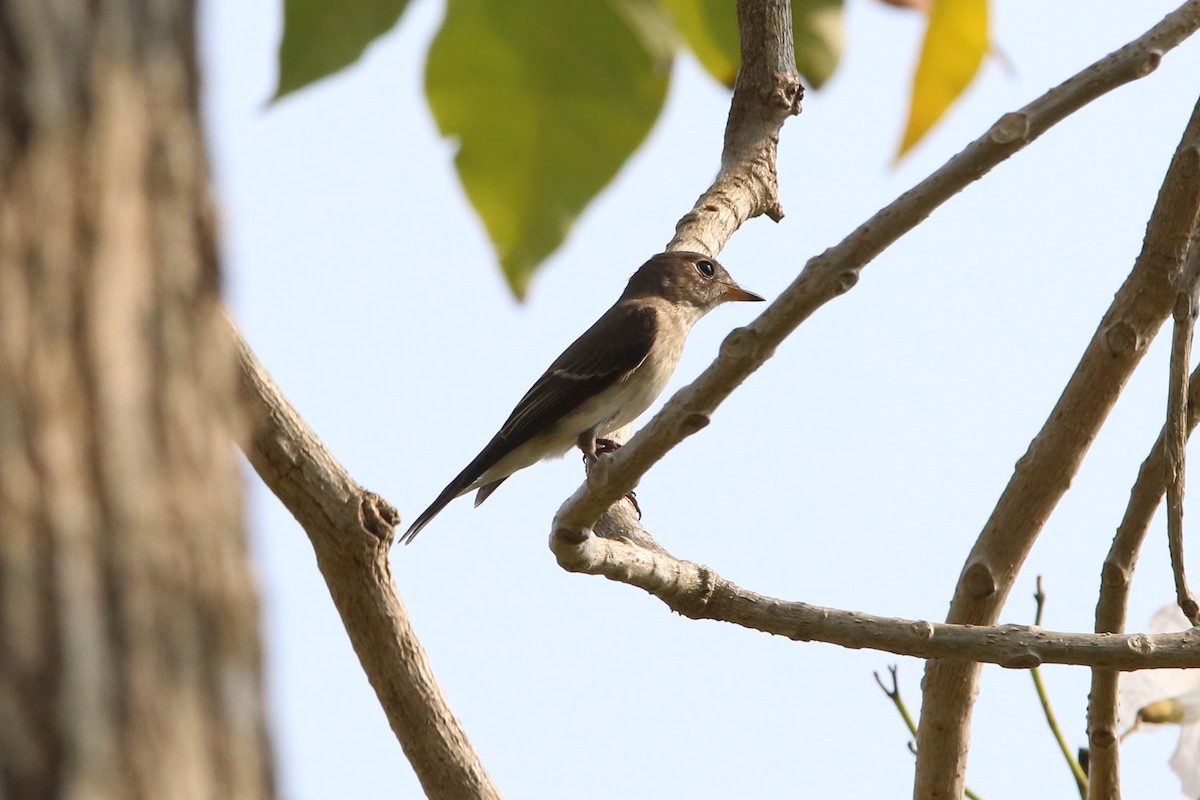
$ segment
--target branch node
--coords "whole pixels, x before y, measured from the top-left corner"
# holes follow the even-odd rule
[[[720,346],[720,358],[738,362],[749,360],[758,360],[762,355],[760,338],[757,332],[752,328],[743,326],[733,329],[726,337]]]
[[[1138,77],[1143,77],[1155,71],[1161,62],[1163,56],[1163,52],[1157,49],[1147,50],[1144,60],[1137,66],[1137,73]]]
[[[680,433],[685,437],[690,436],[701,430],[709,425],[711,421],[710,414],[702,412],[695,412],[686,416],[680,423]]]
[[[1154,647],[1153,643],[1142,634],[1135,634],[1129,636],[1127,640],[1127,646],[1129,650],[1140,655],[1145,655],[1153,651]]]
[[[701,588],[698,599],[701,607],[707,609],[710,605],[713,599],[717,589],[719,578],[713,570],[703,565],[698,565],[698,571],[701,584]]]
[[[1110,325],[1104,334],[1105,343],[1114,356],[1126,357],[1141,349],[1142,345],[1135,327],[1126,321],[1123,320]]]
[[[1030,131],[1030,118],[1028,114],[1020,111],[1005,114],[995,123],[989,133],[989,138],[998,144],[1002,145],[1020,141],[1024,142],[1028,140]]]
[[[589,536],[587,531],[564,527],[559,527],[554,530],[552,535],[554,539],[573,547],[578,547],[586,542]],[[560,557],[560,562],[566,569],[570,570],[569,566],[563,563]],[[552,550],[556,549],[552,546]]]
[[[994,573],[986,564],[976,561],[966,568],[962,577],[962,587],[968,595],[977,598],[986,598],[994,595],[997,590],[997,583]]]
[[[847,270],[840,273],[837,279],[835,290],[836,294],[840,295],[846,293],[856,285],[859,280],[860,274],[858,270]]]
[[[798,115],[802,110],[801,101],[804,95],[804,88],[799,79],[794,73],[782,72],[774,72],[776,87],[770,98],[771,103],[787,111],[788,115]]]
[[[1102,574],[1101,579],[1103,586],[1118,589],[1128,585],[1130,577],[1130,572],[1123,564],[1112,561],[1106,561],[1102,568]]]
[[[1200,605],[1194,597],[1189,595],[1184,601],[1179,603],[1181,609],[1189,621],[1194,626],[1200,624]]]
[[[393,543],[395,535],[395,527],[400,523],[400,515],[394,507],[380,496],[371,491],[364,491],[360,501],[360,512],[363,528],[378,539],[381,546],[386,549],[390,549]]]
[[[913,622],[910,628],[914,635],[925,640],[930,640],[934,637],[935,629],[930,622],[923,620]]]
[[[1176,293],[1173,309],[1173,317],[1176,322],[1183,322],[1189,320],[1194,320],[1196,316],[1196,298],[1188,291],[1182,289]],[[1183,277],[1183,272],[1179,271],[1172,279],[1172,283],[1178,284]]]
[[[1001,664],[1002,667],[1014,669],[1033,669],[1041,666],[1043,662],[1041,658],[1035,653],[1031,651],[1026,651],[1015,655]]]

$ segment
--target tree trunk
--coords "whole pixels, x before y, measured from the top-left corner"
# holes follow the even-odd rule
[[[241,523],[240,480],[230,438],[235,396],[232,352],[219,305],[219,277],[197,100],[193,6],[179,0],[0,0],[0,798],[252,798],[272,795],[273,781],[263,710],[257,605]]]

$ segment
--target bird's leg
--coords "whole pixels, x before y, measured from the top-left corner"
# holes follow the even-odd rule
[[[584,455],[584,463],[589,465],[597,460],[600,455],[616,452],[622,445],[614,440],[595,436],[595,430],[590,430],[581,434],[577,442]],[[639,520],[643,517],[634,491],[630,491],[625,496],[632,504],[637,514]]]
[[[583,453],[585,464],[594,463],[600,455],[614,452],[622,446],[613,440],[606,438],[596,437],[594,429],[581,433],[577,440],[577,444]]]
[[[598,458],[597,446],[598,442],[594,428],[583,432],[579,436],[577,440],[577,445],[583,453],[585,466],[595,462]]]

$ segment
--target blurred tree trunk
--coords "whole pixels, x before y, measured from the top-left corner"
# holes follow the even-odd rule
[[[272,795],[273,779],[263,713],[257,603],[241,523],[240,478],[231,443],[235,388],[232,353],[218,302],[219,277],[197,100],[193,6],[178,0],[0,0],[0,798],[252,798]]]

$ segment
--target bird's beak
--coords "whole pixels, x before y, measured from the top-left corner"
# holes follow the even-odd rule
[[[725,292],[722,299],[726,301],[749,301],[760,302],[766,299],[754,293],[745,290],[735,284],[725,284]]]

